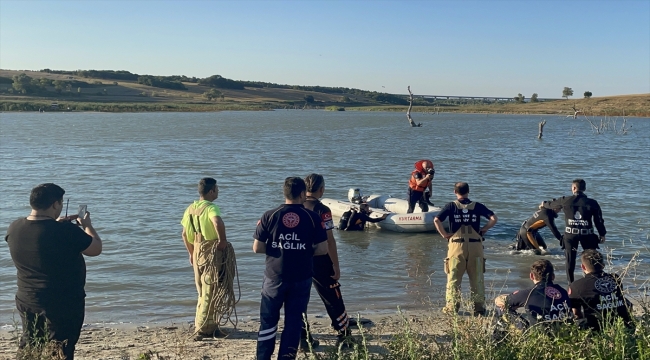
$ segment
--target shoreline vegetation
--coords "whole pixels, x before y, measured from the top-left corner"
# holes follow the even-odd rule
[[[318,348],[300,351],[297,359],[326,360],[452,360],[479,359],[483,360],[512,359],[642,359],[650,359],[650,322],[647,302],[638,304],[642,310],[637,312],[636,330],[628,330],[621,321],[607,326],[599,333],[580,328],[574,323],[566,322],[549,333],[542,323],[523,331],[510,328],[502,333],[495,332],[496,315],[474,318],[468,310],[456,315],[443,314],[435,308],[429,311],[403,312],[398,309],[394,315],[357,316],[362,326],[352,328],[352,333],[356,340],[351,349],[336,348],[336,335],[331,331],[329,322],[322,318],[309,317],[312,335],[321,342]],[[190,323],[106,325],[100,324],[83,327],[74,357],[80,360],[116,359],[133,360],[254,359],[259,323],[254,319],[240,322],[236,329],[229,327],[222,328],[226,336],[193,341],[193,327]],[[0,332],[0,357],[12,357],[17,349],[19,329]],[[62,360],[55,355],[50,355],[56,344],[50,344],[42,348],[28,348],[28,355],[22,360]],[[467,303],[465,307],[471,311],[471,304]],[[282,321],[278,330],[282,331]]]
[[[408,105],[408,95],[391,94],[339,87],[297,86],[258,82],[230,80],[217,75],[202,79],[179,76],[155,76],[134,74],[127,71],[94,70],[62,71],[45,69],[38,71],[0,70],[0,111],[35,111],[164,112],[262,111],[266,110],[313,109],[332,111],[379,111],[406,112]],[[412,112],[427,115],[446,113],[511,114],[529,114],[554,115],[564,117],[581,116],[616,117],[650,117],[650,94],[643,94],[585,98],[541,99],[536,102],[526,101],[518,95],[510,99],[492,100],[478,97],[471,99],[445,98],[429,99],[415,97]]]
[[[355,340],[350,349],[336,347],[337,338],[326,316],[309,316],[310,330],[321,345],[317,348],[300,351],[297,358],[313,360],[496,360],[506,359],[555,360],[590,359],[618,360],[629,359],[650,360],[650,299],[647,292],[647,280],[638,276],[645,273],[644,260],[649,252],[639,252],[623,267],[612,268],[612,255],[608,254],[606,272],[621,274],[624,287],[624,296],[633,302],[634,329],[626,328],[621,318],[603,325],[599,333],[581,327],[578,321],[540,322],[524,330],[518,329],[495,314],[493,300],[498,294],[512,292],[494,284],[486,289],[487,316],[472,316],[473,302],[464,298],[459,314],[447,314],[440,312],[443,304],[433,302],[424,304],[428,310],[403,311],[397,306],[393,314],[354,314],[359,325],[351,328]],[[139,324],[96,324],[84,326],[74,356],[79,360],[171,360],[254,359],[259,325],[258,318],[253,317],[237,321],[236,329],[229,325],[222,328],[225,336],[194,341],[192,324],[187,322]],[[20,330],[16,322],[12,329],[0,331],[0,358],[14,358],[17,349]],[[22,360],[63,360],[56,356],[56,344],[51,343],[27,348]],[[282,320],[278,328],[282,332]]]

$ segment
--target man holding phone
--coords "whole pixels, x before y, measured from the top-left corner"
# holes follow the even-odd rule
[[[63,209],[63,197],[65,190],[52,182],[36,186],[31,192],[30,199],[31,212],[29,216],[16,220],[9,226],[5,239],[9,246],[11,256],[17,270],[17,280],[16,307],[21,317],[23,333],[19,345],[18,358],[22,358],[22,349],[43,340],[60,342],[65,359],[73,360],[75,347],[79,337],[84,318],[86,266],[83,255],[96,256],[102,252],[102,241],[91,223],[90,214],[83,208],[82,216],[74,215],[59,218]]]

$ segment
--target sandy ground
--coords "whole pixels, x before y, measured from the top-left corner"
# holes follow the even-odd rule
[[[93,325],[84,326],[75,354],[76,360],[145,359],[141,354],[149,354],[151,360],[192,359],[254,359],[259,322],[255,319],[239,323],[236,330],[231,327],[224,327],[224,331],[229,333],[225,338],[205,339],[195,342],[192,337],[192,330],[188,324],[120,325],[105,326]],[[421,313],[415,314],[407,313],[403,314],[362,316],[363,332],[367,334],[368,348],[372,353],[381,353],[385,351],[385,345],[398,330],[403,328],[405,320],[414,325],[423,324],[430,314]],[[321,343],[315,351],[321,353],[335,350],[336,336],[330,326],[328,318],[310,318],[310,325],[315,338]],[[14,359],[18,341],[15,331],[0,331],[0,359]],[[360,330],[353,328],[354,337],[360,338]],[[276,344],[276,355],[279,342],[279,335]]]

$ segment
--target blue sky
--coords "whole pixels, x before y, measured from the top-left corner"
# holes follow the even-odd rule
[[[341,86],[404,94],[408,84],[416,94],[487,96],[514,96],[520,94],[559,98],[565,85],[573,88],[576,97],[589,90],[596,96],[624,94],[650,93],[650,0],[616,1],[517,1],[194,1],[14,1],[0,0],[0,67],[4,69],[103,69],[126,70],[140,74],[206,76],[218,74],[228,78],[303,85]]]

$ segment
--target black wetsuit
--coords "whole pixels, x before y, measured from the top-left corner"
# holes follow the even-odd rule
[[[629,328],[632,324],[629,310],[630,306],[629,302],[625,299],[622,293],[620,280],[617,275],[601,272],[586,274],[584,278],[574,281],[569,287],[569,293],[572,308],[581,309],[589,327],[595,330],[600,330],[602,321],[612,322],[620,316]]]
[[[367,222],[375,223],[384,220],[383,218],[372,218],[367,214],[361,211],[352,210],[348,224],[345,230],[348,231],[363,231]]]
[[[566,261],[566,271],[569,284],[573,282],[578,244],[584,249],[595,249],[599,248],[599,238],[594,232],[593,227],[595,226],[600,236],[605,236],[606,232],[600,206],[596,200],[588,198],[584,193],[579,192],[571,196],[566,196],[542,203],[546,209],[550,209],[562,207],[565,215],[565,233],[563,238]]]
[[[516,250],[546,249],[547,245],[538,230],[547,226],[562,245],[562,235],[556,227],[554,219],[559,216],[553,210],[544,208],[537,211],[528,219],[523,223],[517,236]]]
[[[340,332],[344,332],[348,327],[349,323],[349,319],[342,296],[338,280],[333,279],[334,272],[333,263],[328,253],[327,255],[314,256],[313,261],[314,266],[313,285],[324,304],[327,312],[331,320],[331,324],[334,329]],[[334,228],[331,211],[327,206],[323,204],[316,198],[308,197],[304,204],[307,209],[311,209],[319,215],[324,223],[326,231],[330,232]],[[303,338],[307,334],[303,332]]]

